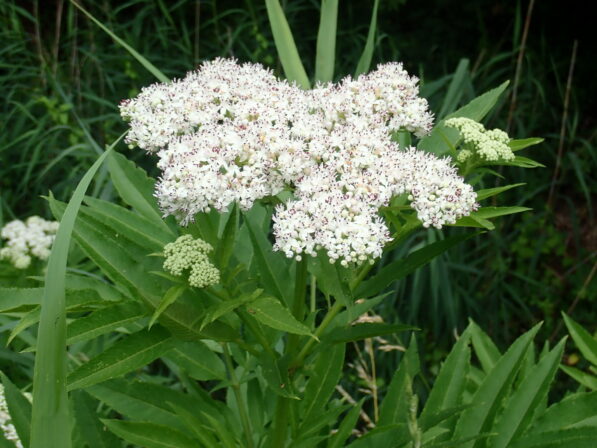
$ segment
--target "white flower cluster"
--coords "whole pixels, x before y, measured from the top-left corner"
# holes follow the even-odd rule
[[[445,125],[457,129],[460,133],[464,143],[469,147],[460,151],[457,157],[459,162],[463,162],[476,154],[480,158],[486,161],[492,162],[513,160],[515,156],[508,144],[510,139],[507,133],[499,129],[488,130],[481,124],[471,119],[460,117],[445,120]]]
[[[208,258],[207,254],[213,250],[212,246],[206,242],[200,239],[195,239],[189,234],[179,237],[174,243],[168,243],[164,248],[164,254],[166,258],[163,265],[165,270],[176,276],[181,276],[185,270],[189,270],[189,276],[188,280],[190,285],[198,288],[202,288],[219,282],[220,276],[218,269],[212,265]]]
[[[24,448],[21,442],[14,426],[10,415],[8,409],[4,393],[4,388],[2,384],[0,384],[0,427],[2,431],[4,438],[9,441],[13,443],[15,447],[20,448]]]
[[[26,269],[31,264],[32,256],[44,261],[49,257],[52,244],[58,229],[59,223],[54,221],[47,221],[37,216],[31,216],[24,222],[20,220],[14,220],[6,224],[0,232],[0,236],[7,241],[6,246],[0,249],[0,259],[4,259],[9,260],[17,269]]]
[[[290,257],[325,249],[332,262],[340,258],[344,264],[380,257],[383,247],[390,239],[388,228],[377,211],[396,195],[409,192],[413,206],[424,225],[439,227],[471,212],[476,206],[474,193],[447,160],[409,148],[403,151],[390,139],[393,131],[406,130],[422,137],[431,130],[433,119],[426,101],[418,96],[417,79],[408,75],[400,63],[382,64],[372,73],[353,79],[349,77],[334,85],[319,85],[310,92],[276,79],[271,72],[258,65],[250,64],[238,65],[235,60],[217,59],[206,63],[183,79],[145,88],[137,98],[121,103],[121,112],[131,128],[126,140],[158,155],[162,175],[156,187],[156,195],[164,214],[175,215],[184,225],[192,220],[196,213],[209,211],[212,206],[222,212],[235,201],[246,211],[258,199],[275,195],[287,187],[294,193],[293,199],[277,207],[274,219],[275,248]]]

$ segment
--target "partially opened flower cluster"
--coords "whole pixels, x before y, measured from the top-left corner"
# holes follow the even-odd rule
[[[457,173],[449,161],[412,148],[402,149],[390,139],[393,131],[406,130],[422,137],[430,131],[433,120],[426,101],[418,96],[417,79],[408,75],[399,63],[382,64],[372,73],[353,79],[349,77],[334,85],[321,85],[308,92],[279,79],[260,65],[242,64],[230,59],[217,59],[206,63],[183,79],[144,88],[138,97],[121,103],[121,115],[131,123],[127,141],[157,155],[162,174],[156,188],[156,196],[165,215],[174,215],[183,224],[190,222],[198,212],[205,212],[213,208],[224,212],[234,201],[246,210],[257,200],[278,194],[286,188],[293,192],[293,198],[277,207],[274,217],[275,248],[292,257],[315,253],[320,248],[325,250],[331,261],[340,260],[344,264],[369,260],[380,256],[384,245],[390,240],[388,228],[377,212],[394,196],[406,193],[423,224],[440,228],[443,224],[452,223],[476,208],[476,195]]]
[[[507,133],[500,129],[487,130],[482,124],[470,119],[462,117],[455,117],[445,121],[445,125],[456,129],[460,132],[464,145],[464,149],[460,150],[457,157],[459,162],[464,162],[475,156],[482,160],[487,162],[508,161],[514,160],[515,156],[512,150],[508,144],[510,139]]]
[[[30,266],[33,258],[37,258],[41,260],[45,260],[50,256],[51,247],[58,229],[59,223],[54,221],[47,221],[38,216],[31,216],[26,221],[14,220],[6,224],[0,232],[0,236],[4,239],[7,240],[5,246],[0,249],[0,259],[7,260],[19,269],[25,269]]]

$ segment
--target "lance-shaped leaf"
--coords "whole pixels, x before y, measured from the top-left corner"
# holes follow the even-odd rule
[[[32,408],[30,402],[14,384],[10,380],[4,373],[0,372],[1,381],[4,387],[4,397],[10,416],[10,420],[16,431],[23,446],[29,446],[30,435],[31,413]]]
[[[338,0],[324,0],[321,2],[320,21],[317,39],[315,69],[315,80],[323,83],[332,81],[334,72],[337,21],[338,9]]]
[[[169,332],[159,326],[147,331],[143,330],[125,337],[86,363],[74,370],[68,377],[68,386],[69,390],[87,387],[117,377],[144,366],[163,355],[174,346],[174,341]]]
[[[192,342],[179,343],[167,354],[167,358],[174,360],[179,367],[181,367],[193,378],[200,381],[215,380],[227,380],[225,365],[218,355],[211,350],[201,341]]]
[[[428,245],[410,254],[403,259],[397,260],[383,267],[379,273],[362,283],[355,293],[356,297],[369,297],[377,294],[382,291],[393,282],[405,277],[455,245],[470,238],[476,234],[466,234],[448,238]]]
[[[202,329],[207,325],[211,323],[226,314],[245,304],[250,303],[260,296],[263,291],[264,290],[258,289],[250,294],[245,294],[235,299],[228,300],[211,305],[205,310],[205,315],[202,321],[200,329]]]
[[[271,297],[262,297],[257,299],[245,306],[248,313],[250,314],[263,324],[275,329],[293,334],[304,335],[315,337],[311,332],[309,328],[300,322],[291,314],[290,310],[282,305],[279,300]]]
[[[337,431],[331,438],[329,443],[328,448],[340,448],[344,447],[346,442],[351,435],[356,426],[362,407],[364,398],[355,406],[349,411],[340,424]]]
[[[506,405],[501,418],[494,427],[493,432],[498,434],[491,439],[492,448],[504,448],[510,446],[510,443],[523,433],[532,421],[534,414],[542,401],[546,398],[564,349],[565,338],[557,346],[540,360],[520,384]]]
[[[40,305],[42,297],[44,292],[44,288],[8,288],[2,287],[0,290],[0,312],[12,311],[21,307],[28,307]]]
[[[355,78],[369,71],[375,46],[375,40],[377,28],[377,19],[379,3],[379,0],[374,0],[373,9],[366,43],[357,65],[355,72]]]
[[[473,406],[462,414],[458,420],[454,434],[454,438],[464,439],[488,432],[494,421],[497,411],[501,408],[503,400],[511,386],[532,341],[540,326],[538,325],[517,339],[504,355],[498,361],[493,368],[485,377],[472,399]],[[462,444],[462,448],[471,448],[476,445],[474,440]]]
[[[30,448],[44,448],[50,446],[67,448],[71,446],[69,413],[66,386],[66,329],[65,284],[66,267],[70,244],[76,217],[85,193],[95,174],[120,138],[101,155],[84,176],[78,185],[65,211],[55,238],[48,264],[38,334],[37,353],[34,372],[31,438]]]
[[[544,140],[543,138],[531,137],[533,138],[519,139],[512,139],[508,144],[512,151],[518,151],[526,148],[530,146],[536,145],[543,142]]]
[[[576,426],[581,426],[585,424],[589,426],[595,426],[595,416],[597,416],[597,391],[586,393],[579,393],[566,397],[561,401],[554,404],[550,407],[539,417],[528,433],[539,433]]]
[[[549,431],[537,434],[531,434],[521,438],[512,443],[508,448],[594,448],[597,437],[597,427],[581,427],[579,428],[574,428]]]
[[[576,345],[586,359],[595,366],[597,366],[597,340],[587,331],[580,325],[566,314],[562,313],[566,325]]]
[[[295,82],[304,89],[310,89],[310,83],[302,63],[295,44],[294,39],[283,10],[278,0],[265,0],[269,20],[278,54],[283,67],[287,79],[292,82]]]
[[[104,425],[100,420],[97,414],[98,402],[83,390],[73,391],[73,405],[76,428],[79,432],[82,438],[82,442],[86,443],[89,448],[111,448],[118,446],[119,442],[114,434],[106,430]]]
[[[187,288],[187,285],[179,285],[169,288],[166,292],[164,296],[155,310],[147,327],[151,328],[155,322],[164,311],[178,299]]]
[[[103,419],[102,422],[106,425],[108,429],[121,438],[126,441],[147,448],[197,448],[197,441],[191,438],[183,433],[168,426],[153,423]]]

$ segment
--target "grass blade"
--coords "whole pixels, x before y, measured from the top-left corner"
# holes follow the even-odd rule
[[[79,183],[63,215],[48,262],[38,335],[37,352],[34,371],[31,440],[30,448],[42,448],[50,446],[67,448],[71,447],[68,401],[66,386],[66,331],[65,286],[66,267],[72,233],[76,217],[85,193],[93,177],[112,149],[124,135],[124,133],[98,158]]]
[[[336,33],[337,28],[338,0],[323,0],[321,6],[320,22],[317,40],[316,65],[315,68],[315,82],[319,81],[323,83],[332,81],[334,73],[335,59]]]
[[[278,0],[265,0],[267,11],[276,47],[287,79],[291,82],[295,82],[304,89],[310,89],[310,82],[303,66],[295,44],[294,39],[283,10]]]
[[[71,3],[76,7],[111,37],[121,46],[129,52],[135,59],[161,82],[169,82],[169,79],[156,67],[133,48],[115,34],[75,1],[71,0]]]
[[[357,65],[355,72],[355,78],[364,73],[369,71],[373,55],[377,22],[377,15],[379,3],[379,0],[375,0],[367,39],[365,47]]]

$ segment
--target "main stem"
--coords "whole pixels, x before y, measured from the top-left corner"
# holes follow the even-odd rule
[[[273,422],[273,433],[269,445],[272,448],[280,448],[285,446],[288,432],[290,405],[290,399],[282,396],[278,396],[276,406]],[[304,321],[305,307],[305,299],[307,284],[307,262],[304,258],[296,263],[295,287],[292,308],[293,316],[300,322]],[[289,334],[285,350],[285,356],[292,359],[298,347],[299,335]]]
[[[234,394],[237,402],[239,413],[245,434],[248,448],[253,448],[254,446],[252,436],[253,433],[246,406],[240,390],[240,383],[238,382],[227,343],[223,343],[223,352]]]

